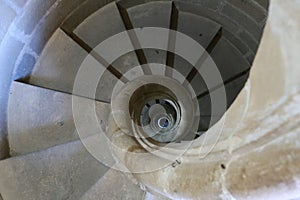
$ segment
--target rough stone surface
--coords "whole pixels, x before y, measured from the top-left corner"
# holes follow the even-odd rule
[[[21,83],[14,82],[12,86],[8,109],[8,132],[11,155],[14,156],[31,152],[37,151],[78,139],[78,133],[74,123],[74,120],[72,108],[72,95],[67,94],[54,91],[33,86]],[[95,102],[96,112],[98,115],[98,121],[103,130],[106,130],[107,121],[110,110],[110,105],[97,102]],[[94,134],[97,133],[96,127],[95,129],[90,128],[90,133]],[[88,101],[94,102],[91,100],[85,100]],[[85,109],[87,112],[88,108]]]
[[[23,79],[25,79],[29,78],[30,75],[36,62],[36,60],[34,56],[30,54],[26,53],[25,53],[22,58],[22,59],[19,64],[16,68],[16,71],[14,73],[14,80]]]
[[[18,28],[23,31],[26,35],[30,34],[41,19],[45,14],[50,7],[57,1],[55,0],[51,0],[44,2],[37,0],[31,0],[26,6],[25,10],[21,16],[19,17],[17,22],[16,23]]]
[[[122,199],[123,200],[139,200],[143,199],[145,193],[139,186],[134,183],[127,177],[128,175],[118,171],[111,169],[89,190],[85,194],[80,200],[103,200],[107,199],[116,200]]]
[[[197,15],[184,12],[179,12],[178,21],[178,31],[187,35],[199,43],[203,48],[207,48],[209,44],[213,39],[218,31],[220,30],[221,26],[213,21],[210,20]]]
[[[232,43],[241,53],[241,54],[245,54],[249,52],[251,50],[243,40],[238,38],[237,36],[230,32],[226,29],[223,29],[222,31],[222,35]],[[253,61],[252,59],[251,64]]]
[[[255,40],[249,33],[245,31],[241,31],[239,34],[239,36],[247,45],[251,50],[252,52],[256,52],[258,47],[258,41]]]
[[[10,1],[16,5],[20,8],[23,8],[29,0],[8,0]]]
[[[14,19],[16,15],[15,11],[10,7],[2,0],[0,2],[0,12],[2,16],[0,20],[0,44],[6,33],[9,27]]]
[[[88,54],[83,48],[76,43],[60,29],[58,29],[49,41],[42,54],[34,67],[28,82],[32,84],[68,93],[73,93],[73,86],[79,69],[82,65],[84,60],[87,58]],[[111,93],[118,79],[108,71],[104,69],[100,63],[98,63],[100,69],[104,70],[104,74],[100,77],[95,98],[101,101],[109,102],[111,98]],[[121,56],[116,60],[111,65],[123,74],[132,68],[139,65],[134,51]],[[92,96],[88,96],[89,98],[93,98]],[[88,67],[85,64],[84,67]]]
[[[255,20],[258,23],[264,21],[267,16],[267,14],[264,8],[262,8],[258,5],[252,0],[243,0],[245,1],[237,0],[228,0],[227,2],[231,4],[245,13]],[[269,2],[267,1],[266,1],[263,3],[262,3],[264,7],[266,6],[266,2]],[[262,0],[257,1],[259,2],[263,2]]]
[[[131,21],[134,28],[155,27],[169,28],[172,4],[170,3],[172,2],[151,2],[144,4],[128,8],[128,11],[127,11]]]
[[[98,9],[102,7],[106,4],[110,3],[112,0],[99,1],[91,0],[85,0],[85,1],[73,11],[63,23],[61,27],[69,33],[73,32],[74,29],[82,22],[93,13],[97,11]]]
[[[80,141],[74,142],[51,148],[47,150],[9,159],[0,162],[0,173],[1,177],[0,182],[0,192],[3,198],[8,200],[21,199],[27,200],[38,199],[50,200],[57,199],[75,200],[78,199],[105,174],[108,169],[92,157],[86,150]]]
[[[161,1],[157,2],[153,1],[155,2],[150,2],[145,4],[139,5],[132,7],[128,8],[128,14],[130,18],[132,24],[134,28],[154,27],[158,27],[165,28],[169,29],[170,25],[171,17],[171,12],[172,6],[171,2],[165,1],[166,2]],[[146,57],[148,63],[158,63],[165,64],[166,62],[166,52],[161,50],[147,49],[143,49],[144,53]]]
[[[101,42],[110,37],[126,30],[123,23],[122,19],[120,15],[117,7],[115,3],[111,3],[100,9],[94,13],[82,22],[74,31],[74,33],[80,37],[83,41],[93,48],[100,44]]]
[[[261,37],[262,31],[255,21],[245,14],[244,13],[243,11],[236,8],[229,4],[226,4],[223,9],[222,12],[225,16],[229,17],[230,19],[234,21],[246,30],[257,40]]]
[[[10,36],[7,36],[5,40],[1,43],[0,50],[0,81],[1,79],[0,89],[1,93],[0,98],[0,114],[1,112],[0,119],[0,150],[1,148],[0,154],[0,158],[2,158],[6,157],[8,152],[7,145],[7,125],[6,114],[8,104],[7,104],[10,85],[12,80],[11,79],[13,73],[13,69],[19,53],[23,47],[23,44],[14,38]],[[9,55],[11,56],[6,56]]]
[[[58,29],[49,41],[42,54],[36,64],[29,80],[29,83],[69,93],[72,93],[74,81],[77,72],[82,62],[87,55],[87,52],[83,49],[70,38],[62,31]]]
[[[33,34],[32,39],[29,45],[31,49],[37,53],[39,56],[43,49],[49,39],[55,31],[60,25],[67,16],[83,1],[79,0],[64,0],[62,1],[57,1],[53,7],[45,14],[41,21],[36,27]]]
[[[247,60],[243,58],[243,54],[242,56],[239,51],[227,40],[225,38],[221,38],[220,40],[210,55],[215,63],[219,70],[223,80],[225,81],[244,71],[250,67]]]
[[[224,113],[224,107],[222,102],[226,101],[225,109],[227,110],[232,104],[244,86],[249,76],[248,74],[245,75],[240,77],[231,82],[230,82],[223,86],[226,92],[226,96],[227,97],[223,96],[223,89],[219,88],[213,91],[208,95],[205,96],[198,99],[200,109],[201,119],[201,127],[204,131],[211,127],[218,121],[220,120]],[[212,112],[212,106],[213,106],[215,110],[213,114]],[[213,104],[211,100],[213,97]]]
[[[298,183],[300,171],[299,167],[300,163],[300,159],[299,154],[300,150],[299,141],[299,126],[294,131],[287,134],[283,137],[280,137],[271,143],[271,144],[261,148],[256,149],[231,161],[228,167],[228,170],[226,174],[226,186],[235,198],[240,199],[290,199],[299,197],[299,191],[300,187]],[[282,125],[280,129],[285,129]]]

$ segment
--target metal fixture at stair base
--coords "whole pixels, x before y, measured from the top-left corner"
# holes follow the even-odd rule
[[[141,135],[144,135],[144,137],[152,139],[157,142],[166,143],[172,142],[176,140],[176,132],[178,131],[178,127],[181,120],[181,111],[175,95],[167,88],[158,84],[149,84],[143,86],[135,91],[130,101],[130,105],[134,105],[130,109],[132,119],[136,125],[141,127],[140,131],[142,131]]]

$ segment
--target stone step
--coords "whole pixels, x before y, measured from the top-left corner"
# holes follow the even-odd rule
[[[251,67],[247,61],[240,53],[227,39],[222,37],[216,45],[211,54],[211,59],[206,59],[201,67],[200,66],[197,74],[196,74],[190,83],[195,92],[196,96],[200,96],[208,92],[208,89],[212,89],[221,84],[225,82],[226,83],[231,80],[236,78],[241,74],[249,69]],[[190,69],[189,73],[193,66],[185,60],[178,57],[175,64],[178,66],[177,69],[184,68]],[[233,94],[238,94],[237,91],[241,91],[239,89],[232,91],[229,90],[233,88],[226,88],[227,93],[230,98],[234,98]],[[208,98],[208,102],[203,105],[206,106],[210,104]],[[208,116],[208,113],[203,114]],[[210,70],[214,68],[216,70]]]
[[[57,145],[72,141],[77,140],[79,136],[74,123],[74,119],[72,107],[72,95],[22,83],[18,82],[13,82],[10,94],[8,110],[8,136],[12,156],[15,156],[37,151]],[[104,103],[82,98],[77,98],[87,103],[95,106],[98,120],[103,130],[105,131],[110,111],[110,104]],[[98,130],[91,126],[88,134],[95,134]],[[85,112],[89,112],[88,107],[85,107]],[[90,126],[89,122],[86,126]],[[87,106],[87,104],[83,104],[82,105]]]
[[[19,199],[28,200],[51,200],[56,199],[77,200],[107,172],[108,168],[104,166],[91,156],[80,141],[77,141],[57,146],[46,150],[25,155],[8,159],[0,162],[0,192],[3,198],[7,200],[15,200]]]
[[[221,28],[222,27],[218,24],[206,18],[193,14],[185,12],[179,11],[178,18],[178,31],[184,34],[193,39],[196,43],[200,44],[203,49],[207,49],[209,45],[214,39],[217,34]],[[186,78],[191,70],[194,66],[186,61],[185,58],[183,58],[178,55],[175,56],[174,65],[174,69],[183,74]],[[203,88],[198,86],[205,86],[205,84],[199,79],[196,84],[198,88],[204,89]],[[199,49],[199,57],[200,57],[202,53],[201,49]]]
[[[82,196],[80,200],[120,200],[118,199],[127,200],[140,200],[144,198],[145,192],[128,177],[130,176],[119,171],[113,170],[115,169],[110,169],[93,187]]]
[[[78,25],[74,31],[75,34],[91,47],[94,48],[102,42],[108,38],[112,36],[121,32],[125,31],[126,29],[124,25],[117,6],[115,2],[106,5],[100,9],[95,12],[87,18],[79,25]]]
[[[183,33],[187,35],[193,39],[200,44],[203,48],[207,48],[210,43],[213,39],[218,31],[222,28],[222,26],[214,21],[209,19],[195,14],[182,11],[179,11],[178,18],[178,31]]]
[[[39,86],[67,93],[73,93],[73,86],[78,72],[83,63],[87,58],[88,54],[82,47],[73,40],[65,33],[59,28],[50,39],[47,44],[33,69],[28,82],[30,84]],[[94,98],[100,101],[110,102],[111,89],[104,87],[105,82],[106,83],[116,82],[118,79],[111,74],[106,72],[104,66],[99,63],[95,60],[95,66],[96,64],[100,71],[104,71],[103,76],[101,77],[98,89],[103,91],[96,93],[96,97],[88,97],[90,98]],[[84,97],[84,94],[80,95]]]
[[[126,8],[131,22],[134,28],[141,29],[148,27],[158,27],[166,29],[169,29],[171,20],[172,8],[172,1],[154,1],[134,6]],[[155,63],[166,64],[167,52],[159,49],[143,49],[146,58],[148,63]]]
[[[223,90],[222,88],[218,88],[214,89],[211,93],[204,96],[198,99],[198,101],[200,109],[201,118],[200,120],[199,131],[206,131],[211,127],[217,122],[219,121],[225,112],[232,104],[244,86],[250,74],[246,73],[226,84],[224,86],[226,93],[226,97],[223,96]],[[211,110],[213,104],[214,108],[214,111]],[[224,100],[226,100],[226,105],[224,101]]]
[[[84,45],[76,42],[68,35],[60,29],[58,29],[48,42],[37,62],[29,78],[28,83],[35,85],[68,93],[72,93],[75,80],[78,75],[79,70],[86,66],[86,62],[92,62],[98,71],[97,73],[103,73],[99,78],[97,89],[95,96],[87,96],[90,98],[94,98],[100,101],[110,102],[112,90],[114,86],[117,82],[118,78],[112,74],[100,63],[90,56],[88,58],[88,53],[84,47]],[[126,72],[134,66],[138,66],[138,62],[134,52],[130,52],[124,55],[120,55],[116,60],[111,63],[116,69],[122,73]],[[87,43],[88,39],[82,36],[84,41]],[[94,32],[87,29],[86,32]],[[83,96],[85,94],[77,94]]]

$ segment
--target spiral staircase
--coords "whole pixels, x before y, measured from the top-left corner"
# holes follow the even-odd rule
[[[48,38],[42,41],[43,35],[31,34],[31,43],[22,50],[23,60],[18,60],[11,85],[7,109],[7,123],[9,151],[9,158],[0,161],[0,198],[6,200],[59,199],[169,199],[140,183],[134,174],[123,172],[99,162],[86,148],[85,141],[95,140],[94,135],[97,131],[84,116],[90,109],[82,110],[81,115],[88,133],[86,137],[81,137],[77,126],[72,102],[75,96],[94,105],[99,125],[104,132],[109,131],[110,118],[113,108],[111,104],[115,87],[121,82],[129,83],[144,76],[167,77],[182,84],[188,84],[194,95],[201,114],[195,135],[189,136],[187,140],[193,140],[203,135],[220,120],[244,87],[249,75],[262,35],[268,13],[268,1],[242,1],[238,0],[218,1],[191,0],[159,1],[88,1],[74,1],[72,6],[59,1],[51,5],[59,10],[52,19],[58,18],[59,26],[49,24],[43,28],[44,21],[36,28],[52,29]],[[177,31],[189,37],[203,48],[203,52],[199,52],[200,59],[195,67],[185,58],[167,50],[151,48],[141,48],[142,44],[138,31],[142,31],[150,27],[154,27],[169,31],[168,37],[164,38],[167,48],[171,48],[176,39],[171,33]],[[92,57],[103,68],[94,96],[84,91],[74,93],[74,86],[79,70],[87,57]],[[132,51],[122,54],[108,63],[110,53],[95,51],[98,45],[120,33],[128,34],[125,39],[116,44],[116,48],[124,41],[131,45]],[[210,56],[220,73],[223,81],[209,86],[197,69]],[[222,86],[226,93],[226,109],[212,113],[211,95],[218,94]],[[28,1],[20,15],[26,16],[34,7],[34,1]],[[169,125],[169,118],[158,118],[158,125],[162,130]],[[149,107],[161,106],[165,107],[169,102],[156,99],[154,103],[149,103]],[[18,22],[9,29],[14,34],[18,26]],[[19,37],[26,37],[28,25]],[[160,138],[156,139],[160,142],[171,142]],[[110,152],[105,146],[103,152]],[[184,48],[184,44],[176,48]]]

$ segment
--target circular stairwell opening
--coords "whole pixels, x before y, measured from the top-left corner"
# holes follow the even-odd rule
[[[175,140],[176,132],[180,123],[181,117],[181,110],[176,97],[171,90],[161,85],[157,84],[148,84],[144,85],[136,90],[131,97],[129,103],[129,111],[134,123],[143,131],[142,134],[143,137],[148,137],[158,142],[171,142]]]

